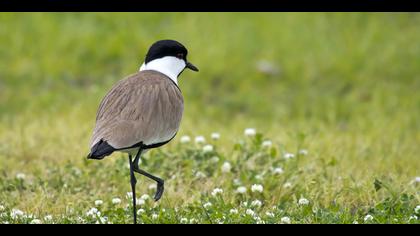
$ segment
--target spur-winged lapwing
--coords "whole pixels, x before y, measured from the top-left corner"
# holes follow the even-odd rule
[[[97,113],[96,122],[91,143],[91,151],[87,158],[100,160],[116,151],[127,152],[129,157],[131,186],[133,195],[133,207],[134,223],[137,222],[135,186],[137,182],[133,172],[141,174],[157,182],[157,190],[154,200],[160,200],[164,190],[164,181],[159,178],[140,169],[138,165],[141,155],[153,148],[157,148],[171,141],[175,136],[179,128],[184,107],[182,94],[178,86],[178,78],[185,68],[198,71],[197,67],[187,61],[188,50],[179,42],[172,40],[160,40],[151,46],[139,71],[118,82],[107,94],[101,102]],[[131,158],[135,155],[134,160]]]

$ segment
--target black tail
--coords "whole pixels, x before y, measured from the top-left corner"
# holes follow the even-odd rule
[[[102,159],[107,156],[112,154],[116,149],[111,146],[107,143],[107,141],[100,140],[99,142],[94,145],[91,149],[91,151],[87,157],[89,159],[95,159],[99,160]]]

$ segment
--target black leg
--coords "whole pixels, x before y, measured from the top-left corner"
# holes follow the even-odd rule
[[[140,169],[138,163],[139,162],[142,151],[141,149],[140,149],[136,156],[135,160],[134,161],[134,171],[151,179],[157,182],[157,191],[155,195],[154,200],[157,201],[162,197],[164,190],[164,180],[163,180],[160,178],[148,173],[145,171]]]
[[[132,158],[131,154],[129,154],[130,172],[130,176],[132,192],[133,210],[134,224],[137,224],[137,219],[136,202],[136,195],[135,188],[137,181],[134,174],[134,170],[133,165]]]
[[[154,200],[157,201],[162,197],[164,190],[164,180],[163,180],[158,177],[152,175],[148,173],[143,170],[142,170],[135,166],[134,169],[134,171],[147,177],[157,182],[157,191],[155,195]]]

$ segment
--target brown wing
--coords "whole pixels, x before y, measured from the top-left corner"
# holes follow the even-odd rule
[[[183,110],[183,97],[177,86],[167,76],[155,71],[143,71],[130,76],[116,84],[108,93],[101,102],[97,113],[96,124],[91,143],[91,147],[101,140],[106,141],[113,147],[117,149],[129,147],[140,142],[149,145],[161,142],[165,142],[174,136],[178,130],[182,116]]]

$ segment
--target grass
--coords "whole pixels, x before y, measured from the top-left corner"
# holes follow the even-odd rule
[[[96,111],[101,98],[116,81],[137,70],[149,45],[157,39],[172,38],[183,42],[189,49],[189,59],[200,68],[200,73],[184,72],[179,80],[185,99],[185,112],[179,134],[170,144],[147,154],[142,164],[143,168],[166,179],[166,192],[158,204],[146,199],[140,219],[144,223],[287,223],[287,216],[292,223],[365,223],[366,214],[374,217],[369,223],[418,223],[415,207],[420,204],[419,162],[420,124],[420,65],[420,29],[420,15],[414,13],[1,13],[0,54],[0,223],[30,223],[35,217],[43,223],[101,223],[101,217],[85,215],[94,206],[112,223],[132,223],[126,192],[130,190],[126,156],[117,153],[100,162],[85,160]],[[153,195],[149,180],[139,177],[138,198],[143,194]],[[204,144],[194,144],[194,137],[202,134],[215,149],[207,154],[203,150]],[[244,128],[255,127],[259,134],[251,137],[243,136]],[[255,183],[263,186],[262,193],[250,191]],[[182,144],[179,138],[188,134],[193,141]],[[12,218],[12,209],[23,211],[23,216]],[[210,139],[211,132],[220,132],[220,140]],[[225,174],[221,168],[228,161],[232,168]],[[223,188],[223,194],[211,196],[215,188]],[[298,205],[300,198],[309,199],[309,205]],[[236,192],[240,185],[247,188],[245,195]],[[262,63],[274,68],[267,71],[258,67]],[[272,140],[272,146],[268,148],[261,144],[266,140]],[[283,174],[274,174],[274,168],[283,168]],[[255,199],[261,201],[261,206],[250,206]],[[123,201],[116,205],[112,204],[113,197]],[[98,207],[93,203],[99,199],[105,202]],[[307,150],[307,155],[298,154],[301,149]],[[294,158],[286,159],[287,153],[294,154]],[[232,208],[239,210],[237,214],[230,214]],[[43,218],[47,215],[52,215],[52,220]],[[209,201],[213,206],[204,208]]]

